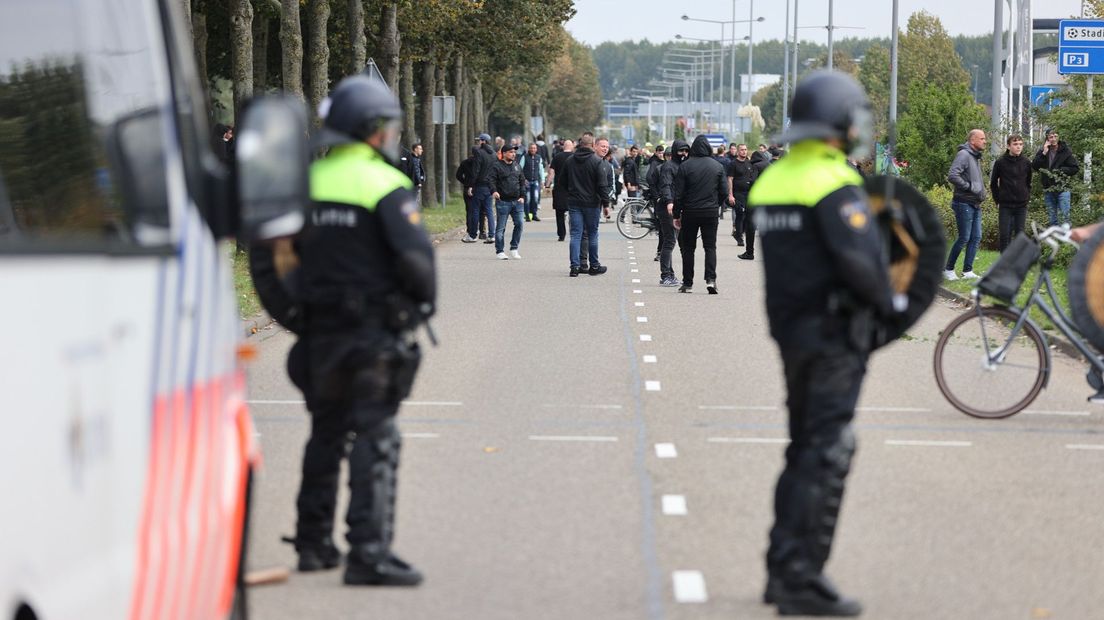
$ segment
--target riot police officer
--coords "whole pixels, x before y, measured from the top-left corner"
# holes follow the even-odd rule
[[[788,156],[766,169],[751,189],[749,201],[761,240],[766,279],[766,302],[771,334],[779,347],[784,366],[791,441],[774,499],[775,518],[767,554],[768,582],[763,601],[777,605],[781,615],[853,616],[862,613],[859,601],[843,596],[823,574],[855,445],[851,424],[873,338],[873,318],[895,311],[879,234],[857,172],[847,164],[847,154],[868,147],[871,128],[868,100],[859,84],[845,74],[820,70],[803,81],[794,92],[792,125],[781,138],[793,146]]]
[[[329,569],[341,562],[332,538],[340,462],[346,453],[349,461],[348,552],[343,583],[354,585],[418,585],[423,575],[391,552],[401,437],[395,422],[401,400],[409,394],[421,356],[411,331],[432,312],[437,287],[432,245],[422,226],[410,179],[397,169],[402,111],[398,101],[385,84],[362,75],[343,79],[322,106],[323,126],[314,147],[330,146],[329,154],[310,165],[311,203],[307,225],[296,243],[301,262],[299,277],[305,317],[301,336],[288,358],[289,375],[303,391],[313,420],[303,459],[295,542],[301,571]]]

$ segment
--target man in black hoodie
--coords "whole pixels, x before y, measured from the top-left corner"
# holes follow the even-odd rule
[[[610,197],[613,191],[607,166],[594,152],[594,135],[584,134],[566,166],[568,186],[567,197],[570,225],[570,277],[577,277],[580,272],[580,252],[584,227],[588,238],[589,275],[602,275],[608,269],[600,264],[598,254],[598,225],[602,209],[608,214]]]
[[[1011,135],[1007,140],[1008,149],[993,165],[990,183],[991,194],[998,206],[999,240],[999,251],[1003,252],[1013,237],[1024,230],[1027,211],[1027,204],[1030,197],[1032,170],[1031,163],[1022,154],[1024,142],[1020,135]]]
[[[545,187],[552,187],[553,208],[556,216],[558,241],[564,242],[567,232],[566,224],[567,204],[568,200],[567,195],[568,182],[565,171],[568,162],[572,156],[575,146],[574,141],[570,139],[566,139],[560,144],[560,149],[553,157],[549,167],[549,174],[545,182]]]
[[[768,151],[762,149],[754,151],[750,159],[753,177],[752,186],[773,161],[772,156]],[[756,231],[754,220],[752,217],[744,217],[744,236],[746,248],[745,252],[737,256],[739,259],[748,260],[754,260],[755,239]],[[765,149],[765,145],[759,146]]]
[[[1062,223],[1069,224],[1070,202],[1069,180],[1079,173],[1079,165],[1067,144],[1059,140],[1059,135],[1055,129],[1047,128],[1045,132],[1046,139],[1044,145],[1037,153],[1032,163],[1032,169],[1042,171],[1042,186],[1049,219],[1049,225],[1054,226],[1059,223],[1059,212]]]
[[[661,273],[660,286],[669,287],[679,286],[681,282],[675,277],[672,264],[672,253],[678,239],[678,233],[675,227],[672,212],[675,202],[674,183],[679,167],[689,154],[689,146],[683,139],[676,139],[667,151],[668,160],[658,167],[654,166],[649,176],[654,176],[653,190],[657,196],[655,212],[660,224],[660,245],[659,258]]]
[[[476,210],[471,190],[474,184],[474,169],[475,163],[480,156],[478,146],[471,146],[469,157],[460,163],[455,174],[455,179],[462,184],[466,211],[466,220],[468,228],[467,234],[460,240],[465,243],[476,243],[477,224],[473,229],[473,222],[478,222],[480,216]]]
[[[709,295],[717,294],[716,277],[716,241],[719,209],[729,196],[729,191],[724,166],[712,157],[712,149],[707,138],[700,134],[694,140],[689,152],[691,158],[680,165],[673,184],[674,204],[667,206],[675,227],[680,230],[683,277],[679,292],[690,293],[692,289],[697,235],[700,229],[705,256],[705,280]]]

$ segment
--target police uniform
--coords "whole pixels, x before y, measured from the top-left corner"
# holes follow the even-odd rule
[[[289,374],[303,389],[312,418],[311,434],[305,449],[299,495],[296,541],[301,570],[329,568],[337,564],[331,541],[341,458],[348,455],[350,496],[347,516],[349,551],[344,582],[351,584],[415,585],[422,576],[391,553],[396,486],[401,439],[394,420],[401,400],[409,394],[421,355],[410,332],[431,309],[437,293],[432,245],[423,228],[410,179],[388,162],[381,153],[363,141],[353,140],[333,147],[328,156],[310,165],[311,205],[307,224],[298,242],[305,321],[304,333],[289,357]],[[340,105],[338,85],[333,106]]]
[[[775,515],[767,558],[769,580],[765,601],[778,604],[781,614],[856,615],[862,610],[857,601],[842,597],[822,574],[830,549],[855,442],[851,424],[872,340],[871,314],[893,312],[881,242],[858,173],[848,165],[845,153],[820,139],[808,139],[795,142],[789,154],[765,170],[750,190],[749,204],[761,241],[766,280],[766,302],[771,334],[778,344],[784,367],[791,442],[786,451],[786,464],[778,482],[774,503]]]

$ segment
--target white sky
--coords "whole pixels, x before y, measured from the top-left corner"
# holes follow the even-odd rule
[[[754,40],[782,39],[788,0],[575,0],[577,14],[567,25],[567,29],[578,39],[592,47],[606,41],[640,40],[646,38],[654,42],[674,40],[674,34],[705,39],[718,39],[722,28],[719,24],[681,21],[683,13],[695,18],[732,21],[734,4],[737,20],[749,20],[750,3],[754,1],[754,17],[765,17],[765,21],[754,25]],[[899,24],[903,30],[910,14],[924,9],[940,18],[950,35],[991,33],[994,25],[994,0],[899,0]],[[834,22],[837,27],[850,26],[863,29],[836,29],[836,40],[850,37],[888,37],[891,31],[892,0],[834,0]],[[798,3],[799,26],[820,26],[820,28],[801,28],[800,39],[827,43],[828,0],[793,0]],[[1034,0],[1034,18],[1052,18],[1080,15],[1081,0]],[[748,23],[736,25],[738,38],[747,34]],[[1007,3],[1004,12],[1007,21],[1009,11]],[[726,39],[731,27],[726,26]]]

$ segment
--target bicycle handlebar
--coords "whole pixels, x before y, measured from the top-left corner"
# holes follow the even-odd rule
[[[1037,226],[1033,222],[1032,226],[1034,230],[1036,239],[1041,243],[1046,243],[1056,250],[1063,244],[1071,245],[1076,248],[1080,247],[1078,243],[1072,240],[1071,235],[1071,229],[1068,224],[1058,225],[1049,227],[1040,232]]]

